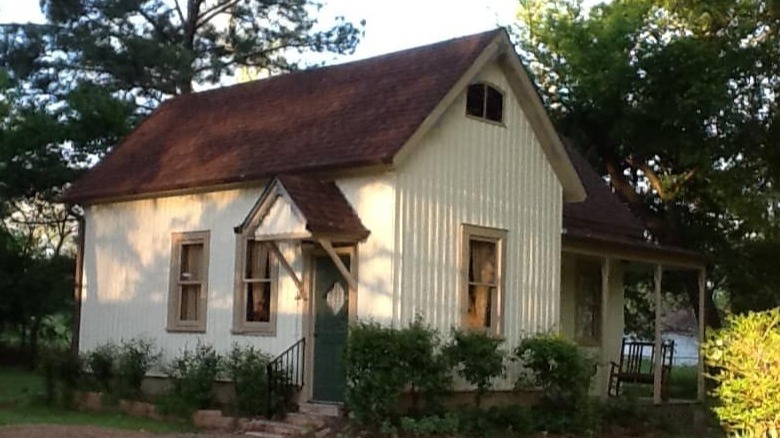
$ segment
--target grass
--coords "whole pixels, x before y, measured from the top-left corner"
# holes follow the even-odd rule
[[[189,432],[195,430],[192,425],[185,423],[164,422],[141,417],[136,417],[117,412],[90,412],[71,410],[48,406],[43,403],[43,384],[40,376],[30,371],[16,368],[0,367],[0,427],[8,425],[31,424],[90,425],[103,427],[133,430],[141,430],[158,433],[166,433]]]
[[[696,365],[679,365],[672,368],[669,390],[670,398],[674,399],[693,400],[697,399],[697,376],[698,370]],[[638,384],[626,384],[623,386],[625,393],[638,397],[653,397],[653,389],[652,385]]]

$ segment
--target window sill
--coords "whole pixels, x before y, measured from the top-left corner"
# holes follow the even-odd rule
[[[466,114],[466,118],[472,120],[481,122],[500,127],[505,128],[507,128],[507,126],[503,121],[499,122],[488,119],[481,117],[468,114]]]
[[[231,329],[231,335],[246,336],[271,337],[276,337],[276,332],[275,328],[271,327],[265,328],[235,328]]]
[[[172,327],[168,326],[170,327],[166,327],[166,331],[170,333],[206,333],[206,327]]]

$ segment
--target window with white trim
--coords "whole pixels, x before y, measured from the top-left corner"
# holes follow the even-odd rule
[[[243,252],[237,261],[240,281],[237,287],[235,306],[234,331],[238,333],[275,334],[276,308],[278,281],[278,265],[272,243],[249,238],[244,240]]]
[[[502,91],[491,85],[483,83],[470,84],[467,91],[466,108],[466,114],[475,117],[494,122],[501,123],[503,120],[503,115],[504,95]]]
[[[463,230],[462,268],[463,272],[462,291],[461,295],[463,312],[462,321],[463,327],[467,329],[484,330],[497,334],[502,333],[503,315],[503,263],[505,255],[506,230],[464,225]]]
[[[577,265],[577,283],[575,301],[576,305],[575,336],[578,343],[584,345],[598,345],[601,337],[601,325],[602,277],[600,264],[594,261],[587,261],[580,259]]]
[[[172,235],[168,316],[167,329],[171,331],[187,331],[202,332],[206,330],[206,316],[208,293],[208,266],[210,231],[176,233]]]

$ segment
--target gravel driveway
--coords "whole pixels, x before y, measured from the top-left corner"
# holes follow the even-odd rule
[[[17,426],[10,426],[0,427],[0,438],[153,438],[235,438],[244,436],[245,435],[225,434],[197,434],[193,433],[173,434],[154,434],[149,432],[124,430],[92,426],[72,425],[19,425]]]

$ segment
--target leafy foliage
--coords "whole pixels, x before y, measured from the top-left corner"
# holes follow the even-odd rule
[[[482,396],[492,385],[492,380],[501,376],[504,371],[504,353],[500,348],[504,340],[482,331],[468,331],[457,329],[453,329],[451,334],[452,338],[444,348],[444,353],[452,366],[456,367],[457,373],[468,382],[476,387],[475,400],[475,405],[480,408]]]
[[[750,312],[744,315],[733,315],[727,318],[727,325],[722,329],[712,333],[703,346],[703,351],[707,365],[713,368],[712,378],[718,383],[713,392],[720,403],[713,409],[726,430],[742,436],[760,437],[777,435],[780,430],[780,369],[777,362],[780,357],[780,307],[769,311],[759,312]]]
[[[68,408],[73,407],[75,391],[77,390],[80,380],[83,375],[83,363],[82,358],[67,351],[48,350],[42,358],[39,367],[43,377],[45,398],[47,404]]]
[[[436,411],[440,406],[441,398],[450,390],[451,384],[450,370],[440,351],[440,341],[436,332],[418,319],[405,329],[396,329],[369,322],[361,322],[353,326],[350,330],[345,353],[347,380],[346,401],[353,415],[360,423],[381,424],[394,416],[402,392],[408,387],[412,390],[413,411],[420,412],[419,398],[426,400],[426,409]]]
[[[162,353],[156,347],[153,341],[141,338],[135,338],[128,340],[124,340],[118,349],[117,368],[116,372],[118,379],[117,387],[118,393],[121,397],[133,399],[140,399],[142,394],[141,388],[144,377],[153,366],[158,363]]]
[[[780,154],[777,147],[779,114],[776,96],[780,77],[780,17],[776,3],[764,0],[715,1],[615,0],[586,9],[580,0],[520,0],[519,24],[514,28],[519,50],[559,128],[609,180],[616,193],[625,201],[660,243],[690,248],[707,253],[714,265],[709,269],[710,291],[727,290],[736,310],[772,308],[780,303],[778,292],[766,287],[777,271],[770,264],[780,253],[777,212],[779,201]],[[681,288],[695,303],[696,285],[683,278]],[[707,321],[716,324],[719,318],[709,293]]]
[[[266,412],[268,390],[266,378],[266,367],[269,361],[269,357],[253,347],[242,348],[234,344],[226,359],[225,367],[229,378],[233,381],[235,391],[237,412],[242,415],[260,415]]]
[[[523,339],[514,352],[515,359],[529,372],[517,382],[518,386],[530,386],[540,388],[542,392],[542,406],[545,414],[569,424],[559,424],[562,431],[581,431],[588,428],[592,412],[589,397],[589,391],[596,368],[596,363],[585,355],[575,344],[558,335],[545,333]]]
[[[185,414],[195,410],[212,407],[214,403],[214,397],[213,390],[215,381],[222,367],[222,359],[216,352],[212,346],[198,342],[194,350],[184,349],[168,366],[168,374],[172,381],[171,391],[162,409],[181,414]]]
[[[86,365],[92,377],[103,392],[108,393],[114,389],[114,382],[116,370],[116,364],[118,353],[118,347],[114,344],[109,342],[104,344],[100,345],[90,352],[86,354]]]

